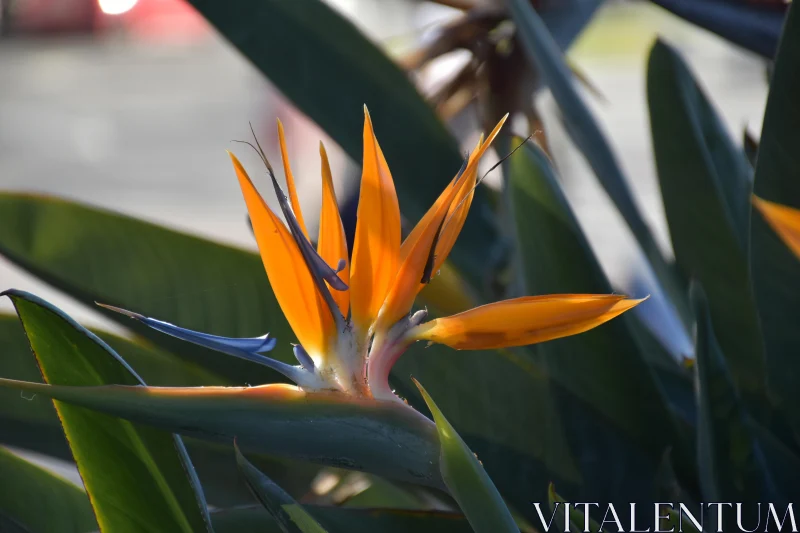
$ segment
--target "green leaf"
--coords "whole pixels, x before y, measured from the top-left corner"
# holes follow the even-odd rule
[[[243,449],[285,457],[307,460],[320,464],[370,472],[404,481],[443,488],[438,468],[438,450],[434,425],[422,415],[399,402],[362,399],[338,393],[307,393],[294,386],[277,384],[255,387],[225,387],[165,388],[117,385],[99,386],[59,386],[0,379],[0,386],[31,392],[133,421],[204,439],[231,442],[235,437]]]
[[[623,316],[591,331],[527,348],[528,357],[547,371],[555,390],[562,390],[550,400],[558,406],[574,454],[580,458],[605,457],[597,461],[585,460],[582,466],[583,480],[591,491],[602,492],[613,501],[635,501],[653,488],[640,486],[643,468],[655,470],[655,463],[668,445],[683,450],[681,426],[668,408],[671,397],[664,392],[667,387],[690,390],[691,384],[685,375],[659,368],[670,363],[661,358],[658,367],[642,352],[633,335],[636,320]],[[518,244],[518,261],[527,294],[570,293],[608,293],[612,290],[576,221],[556,180],[554,171],[545,154],[532,143],[527,143],[508,160],[508,182]],[[618,487],[619,493],[612,493],[608,486]]]
[[[96,530],[97,526],[93,511],[85,492],[78,487],[42,468],[29,462],[0,446],[0,474],[2,478],[0,485],[0,530],[6,531],[6,521],[10,523],[9,529],[14,526],[27,533],[86,533]]]
[[[555,41],[562,50],[566,50],[589,22],[604,0],[543,0],[539,5],[538,11]]]
[[[191,329],[231,337],[257,336],[268,332],[284,344],[295,339],[271,290],[260,259],[256,254],[211,242],[117,214],[51,198],[17,194],[0,194],[0,254],[52,285],[172,352],[220,376],[210,384],[272,382],[279,376],[265,367],[205,349],[160,333],[127,318],[94,305],[96,301],[118,306]],[[290,350],[277,350],[275,356],[294,363]]]
[[[422,385],[415,380],[416,385],[433,415],[438,433],[441,450],[440,465],[443,480],[463,511],[474,530],[479,533],[519,532],[519,529],[499,492],[476,457],[446,419]]]
[[[800,361],[796,356],[800,351],[800,331],[794,318],[800,305],[800,262],[767,224],[758,212],[752,214],[750,261],[753,285],[764,338],[769,389],[773,398],[778,402],[786,415],[791,418],[796,433],[800,431],[800,412],[796,407],[800,402]],[[755,173],[754,194],[766,200],[800,208],[800,180],[796,179],[800,172],[800,103],[796,97],[800,92],[800,7],[795,3],[791,3],[776,61],[766,108]]]
[[[677,264],[684,273],[697,279],[707,290],[714,327],[738,387],[747,394],[763,402],[765,393],[765,371],[762,339],[754,298],[749,282],[748,251],[751,178],[743,156],[728,135],[722,122],[676,51],[659,39],[652,48],[648,63],[647,88],[654,149],[659,181]]]
[[[45,397],[25,395],[13,390],[0,390],[0,443],[70,460],[72,459],[52,402]],[[41,381],[41,375],[35,360],[31,355],[29,344],[17,316],[4,315],[0,317],[0,376],[29,381]]]
[[[696,348],[698,393],[698,459],[700,484],[705,501],[727,501],[746,502],[765,501],[774,502],[776,506],[787,504],[790,500],[785,496],[795,493],[796,480],[800,472],[797,459],[777,447],[773,439],[763,440],[752,418],[742,404],[719,344],[717,343],[705,296],[699,285],[693,285],[691,297],[698,320]],[[779,452],[784,461],[777,465],[771,464],[770,457],[776,457]]]
[[[284,533],[325,533],[325,529],[321,526],[288,494],[258,469],[243,456],[235,442],[234,445],[237,464],[249,488],[253,494],[279,525]]]
[[[19,392],[0,390],[0,424],[4,428],[0,435],[0,442],[17,447],[71,460],[72,456],[64,438],[60,423],[50,400],[40,397],[21,397]],[[94,334],[107,343],[148,382],[158,386],[170,385],[177,386],[202,385],[220,379],[195,365],[154,347],[142,345],[105,332],[93,330]],[[17,316],[0,314],[0,344],[2,352],[0,359],[0,376],[21,380],[41,382],[41,375],[35,360],[31,356],[29,343]]]
[[[15,447],[61,458],[68,461],[73,459],[51,400],[39,395],[22,394],[18,391],[0,389],[0,442]],[[157,386],[187,386],[202,385],[213,380],[213,376],[186,361],[156,348],[127,340],[105,332],[91,330],[120,354],[145,381]],[[210,503],[218,506],[249,502],[250,496],[236,473],[234,455],[230,447],[191,439],[186,443]],[[0,315],[0,376],[21,380],[41,382],[41,375],[18,317],[10,315]],[[315,467],[258,457],[252,457],[260,468],[266,471],[283,486],[294,489],[300,484],[307,483],[314,475]]]
[[[229,0],[223,3],[213,0],[189,0],[192,5],[302,111],[318,124],[358,163],[362,157],[363,104],[369,107],[376,133],[394,178],[402,212],[414,222],[425,213],[460,167],[462,158],[455,141],[412,85],[407,75],[345,18],[320,0]],[[477,254],[491,246],[495,237],[490,225],[481,223],[479,216],[467,218],[464,233],[470,236],[457,242],[451,257],[459,268],[473,278],[480,275],[482,262],[474,260]],[[476,191],[472,209],[479,213],[490,209],[483,188]]]
[[[307,505],[305,509],[331,533],[453,533],[469,533],[473,532],[464,516],[460,514],[436,511],[416,511],[374,508],[362,509],[352,509]],[[212,514],[212,519],[217,533],[277,533],[282,531],[265,509],[252,507],[224,510]]]
[[[570,70],[562,54],[536,10],[529,0],[508,0],[508,4],[522,44],[534,67],[549,88],[568,127],[568,132],[585,157],[603,187],[617,208],[650,262],[659,281],[670,295],[678,312],[685,318],[688,314],[681,283],[663,256],[635,201],[613,152],[587,106],[575,88]]]
[[[136,531],[195,532],[207,530],[207,513],[204,500],[191,464],[179,438],[164,432],[57,402],[55,406],[96,514],[101,529],[117,532]],[[21,291],[6,291],[18,313],[44,378],[48,383],[78,386],[101,386],[110,383],[121,383],[140,388],[143,383],[124,361],[97,337],[42,300]],[[49,385],[36,384],[45,388]]]
[[[782,27],[784,15],[780,4],[767,2],[730,2],[718,0],[651,0],[656,4],[668,10],[683,19],[716,34],[733,43],[758,54],[768,60],[773,59]]]

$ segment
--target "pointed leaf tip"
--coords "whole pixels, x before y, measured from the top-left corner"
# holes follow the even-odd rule
[[[244,457],[240,450],[236,439],[234,439],[234,448],[237,465],[247,484],[248,488],[255,497],[269,513],[285,533],[326,533],[325,529],[309,514],[285,491],[267,476],[260,471]]]
[[[419,381],[412,377],[414,383],[422,395],[434,418],[440,442],[440,469],[445,483],[476,532],[481,533],[516,533],[520,531],[502,497],[479,461],[443,415],[431,397]]]

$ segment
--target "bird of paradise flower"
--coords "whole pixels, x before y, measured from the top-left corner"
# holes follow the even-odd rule
[[[108,306],[167,334],[226,353],[263,364],[283,374],[306,392],[333,391],[365,399],[398,401],[387,380],[397,359],[416,341],[439,343],[461,350],[495,349],[537,343],[585,332],[636,306],[641,300],[618,295],[567,294],[523,297],[492,303],[451,316],[427,321],[427,310],[411,311],[416,297],[444,263],[466,219],[477,181],[478,164],[508,117],[503,118],[485,140],[481,139],[441,195],[402,242],[400,211],[391,173],[373,129],[371,118],[365,106],[363,137],[363,169],[353,251],[349,255],[325,148],[320,144],[322,167],[322,202],[317,247],[312,246],[299,203],[281,123],[277,124],[288,195],[281,188],[272,167],[259,144],[257,149],[267,170],[279,202],[285,225],[262,198],[239,160],[229,152],[253,226],[255,237],[272,289],[299,343],[293,347],[299,365],[294,366],[262,355],[275,347],[276,341],[268,336],[244,339],[220,337],[192,331],[139,314]]]

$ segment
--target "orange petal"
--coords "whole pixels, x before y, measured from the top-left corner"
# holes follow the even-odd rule
[[[585,332],[613,318],[639,304],[644,299],[630,299],[624,296],[615,295],[567,294],[523,297],[489,304],[449,317],[437,319],[412,329],[411,336],[417,340],[426,340],[446,345],[458,349],[492,349],[533,344]]]
[[[334,333],[333,320],[317,290],[300,251],[297,245],[286,227],[267,205],[257,191],[238,159],[229,151],[248,210],[256,239],[270,284],[284,314],[301,344],[310,355],[322,358],[326,355],[326,339],[331,339]]]
[[[478,163],[496,137],[509,115],[505,115],[498,123],[488,137],[485,142],[480,142],[470,155],[467,167],[461,177],[465,182],[465,187],[461,188],[458,195],[453,201],[447,216],[447,220],[437,245],[434,272],[438,270],[449,254],[466,219],[473,196],[477,177]],[[401,260],[405,259],[420,236],[423,228],[427,226],[443,201],[449,189],[444,191],[403,242],[401,248]],[[451,183],[455,181],[455,177]]]
[[[439,269],[450,253],[462,229],[468,214],[474,193],[474,188],[477,180],[478,164],[481,158],[489,148],[507,119],[508,113],[498,123],[477,152],[472,164],[465,172],[467,186],[463,188],[455,199],[448,213],[446,222],[436,249],[436,260],[434,266],[434,273]]]
[[[800,210],[784,205],[775,203],[753,196],[751,201],[768,223],[795,255],[800,259]]]
[[[399,320],[409,312],[422,285],[421,280],[437,236],[440,232],[445,219],[455,197],[467,185],[463,179],[450,184],[436,202],[438,206],[432,217],[424,217],[417,227],[424,225],[418,233],[412,247],[400,265],[396,278],[379,313],[376,329],[387,329]]]
[[[392,178],[387,163],[375,137],[369,114],[365,106],[365,117],[363,138],[364,148],[362,177],[350,277],[352,318],[362,332],[371,327],[394,280],[398,267],[401,230],[399,205]]]
[[[344,230],[334,189],[330,167],[326,151],[322,143],[320,143],[320,153],[322,164],[322,205],[320,219],[317,250],[319,254],[329,265],[336,268],[340,260],[345,260],[345,268],[338,273],[343,282],[349,285],[349,262],[347,244]],[[341,311],[342,315],[346,317],[348,313],[350,297],[349,290],[343,291],[331,290],[331,295]]]
[[[293,175],[291,169],[285,139],[284,129],[281,121],[279,119],[277,122],[280,148],[284,169],[289,198],[296,218],[305,236],[309,237],[303,218]]]
[[[473,294],[472,289],[459,272],[450,263],[444,262],[436,276],[432,278],[430,283],[425,286],[418,296],[426,306],[430,308],[437,315],[445,315],[459,313],[477,305],[477,299]]]

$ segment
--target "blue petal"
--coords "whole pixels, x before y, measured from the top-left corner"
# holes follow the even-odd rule
[[[297,344],[298,345],[293,345],[293,352],[295,356],[298,361],[306,370],[313,371],[315,367],[315,364],[313,360],[301,345]]]
[[[271,351],[275,347],[277,340],[266,335],[252,338],[232,338],[208,334],[187,329],[162,321],[147,317],[135,317],[141,322],[161,332],[189,342],[232,355],[243,356],[252,356]]]
[[[252,338],[233,338],[218,336],[186,329],[166,322],[147,317],[143,315],[112,306],[98,303],[102,307],[128,316],[158,331],[180,339],[233,356],[264,365],[277,371],[292,379],[297,375],[297,367],[260,355],[273,349],[277,341],[268,335]]]

